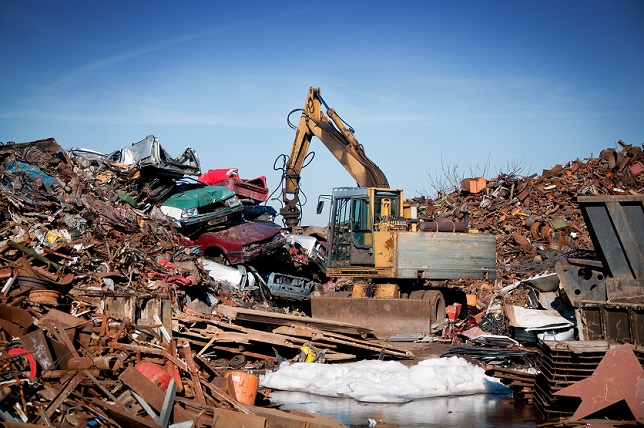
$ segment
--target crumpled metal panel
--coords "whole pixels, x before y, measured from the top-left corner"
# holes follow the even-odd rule
[[[592,240],[600,258],[613,278],[644,280],[644,220],[644,195],[633,195],[629,196],[578,197],[578,201]]]
[[[135,165],[142,169],[145,168],[152,168],[157,172],[162,174],[177,175],[200,175],[201,171],[199,159],[195,150],[191,148],[187,148],[182,154],[174,158],[161,146],[157,138],[153,135],[149,135],[144,139],[120,150],[108,155],[107,160],[128,165]]]

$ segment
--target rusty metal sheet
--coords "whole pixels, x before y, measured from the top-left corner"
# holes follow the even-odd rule
[[[644,346],[644,303],[596,302],[592,302],[582,301],[580,305],[580,316],[582,323],[582,330],[590,340],[604,339]]]
[[[88,401],[102,410],[106,413],[113,419],[123,426],[134,428],[159,428],[159,425],[152,421],[130,413],[112,404],[100,400],[96,398],[90,398]]]
[[[571,416],[578,403],[578,399],[567,396],[558,395],[557,392],[569,387],[592,376],[607,354],[623,346],[619,342],[601,341],[540,341],[537,346],[541,357],[538,361],[537,369],[541,372],[536,376],[534,402],[536,411],[544,418]],[[640,365],[644,367],[644,348],[630,345],[626,345],[631,349]]]
[[[0,305],[0,328],[5,329],[12,337],[20,337],[28,332],[33,323],[32,316],[26,310],[7,305]]]
[[[34,357],[42,369],[46,371],[55,368],[55,363],[51,355],[46,338],[42,330],[39,329],[32,332],[21,337],[21,340],[25,348],[33,353]]]
[[[145,399],[147,403],[151,405],[156,411],[160,411],[162,409],[164,393],[160,388],[139,371],[131,367],[126,367],[119,376],[119,379],[130,388]]]
[[[57,397],[50,403],[45,412],[47,417],[51,417],[58,408],[67,398],[75,389],[82,380],[86,377],[86,373],[84,371],[80,371],[75,374],[69,381],[63,389],[59,391]]]
[[[644,280],[644,230],[641,226],[644,222],[644,195],[631,195],[627,196],[613,196],[579,197],[578,202],[597,251],[614,278],[635,279]]]
[[[583,400],[576,410],[571,419],[576,420],[582,419],[622,400],[626,402],[639,424],[644,423],[644,371],[630,345],[624,345],[615,349],[608,351],[593,374],[587,378],[559,391],[553,394],[560,396],[578,397]]]
[[[131,367],[126,367],[121,373],[118,378],[134,392],[138,394],[156,411],[161,411],[163,407],[164,393],[159,387],[139,371]],[[186,421],[191,419],[191,415],[182,408],[175,406],[174,411],[174,422]]]
[[[429,300],[395,299],[353,298],[313,297],[311,301],[312,318],[331,320],[348,323],[372,330],[374,335],[380,338],[396,334],[412,332],[421,332],[427,335],[431,334],[432,308]]]

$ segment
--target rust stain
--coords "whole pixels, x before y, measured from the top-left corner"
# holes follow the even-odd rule
[[[391,237],[386,240],[385,239],[384,245],[383,245],[385,249],[392,251],[394,250],[394,241],[393,236],[389,236]]]

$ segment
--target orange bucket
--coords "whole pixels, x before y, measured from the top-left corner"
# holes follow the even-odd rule
[[[225,373],[225,377],[230,379],[232,382],[236,400],[245,404],[254,405],[256,397],[259,380],[257,376],[243,371],[229,371]]]

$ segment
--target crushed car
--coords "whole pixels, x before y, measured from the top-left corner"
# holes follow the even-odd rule
[[[310,279],[276,272],[272,272],[269,276],[267,282],[267,287],[273,296],[286,300],[304,300],[310,295],[314,288],[316,283]]]
[[[67,155],[77,164],[84,169],[86,168],[92,171],[96,171],[102,166],[103,162],[107,157],[108,155],[104,153],[94,150],[85,148],[77,147],[73,147],[66,150]]]
[[[265,176],[261,176],[253,179],[246,179],[240,178],[237,168],[226,168],[224,169],[211,169],[205,173],[199,176],[198,181],[205,184],[210,185],[224,186],[234,191],[236,195],[241,199],[244,204],[256,205],[268,201],[268,189]]]
[[[142,174],[153,176],[158,176],[180,178],[186,175],[197,176],[201,174],[201,169],[199,159],[197,153],[194,149],[190,148],[185,149],[183,153],[176,158],[171,156],[160,144],[157,138],[153,135],[149,135],[144,139],[129,146],[113,152],[104,158],[108,162],[129,165],[135,165],[141,170]]]
[[[285,300],[299,301],[304,300],[310,295],[314,288],[316,283],[309,279],[286,274],[278,272],[270,272],[265,280],[258,271],[252,266],[248,266],[240,264],[233,267],[218,263],[208,258],[202,258],[203,267],[208,273],[210,277],[216,280],[225,287],[239,291],[251,291],[260,290],[259,295],[265,298],[262,287],[268,290],[271,296]]]
[[[180,229],[192,229],[203,228],[228,221],[234,216],[242,212],[242,205],[233,191],[227,188],[219,186],[202,186],[176,193],[167,198],[163,203],[160,208],[163,213],[175,220]]]
[[[228,188],[233,191],[243,204],[243,214],[246,220],[273,223],[277,215],[275,208],[265,204],[268,199],[268,188],[265,175],[252,179],[246,179],[239,177],[238,168],[224,168],[222,169],[211,169],[204,173],[198,177],[198,182],[208,185],[222,186]]]
[[[240,220],[236,222],[218,225],[194,237],[184,237],[185,243],[189,246],[198,247],[202,255],[220,263],[232,265],[249,262],[255,259],[271,256],[283,250],[285,240],[280,228],[261,223]]]
[[[285,240],[286,249],[289,252],[290,260],[296,267],[307,265],[313,263],[320,272],[324,272],[326,251],[325,243],[320,241],[314,236],[290,233],[286,235]]]
[[[233,191],[221,186],[200,186],[176,193],[165,200],[159,209],[174,220],[188,245],[198,247],[202,255],[221,263],[233,265],[248,262],[256,258],[264,257],[283,250],[284,238],[279,227],[274,224],[246,221],[242,215],[243,206]]]

